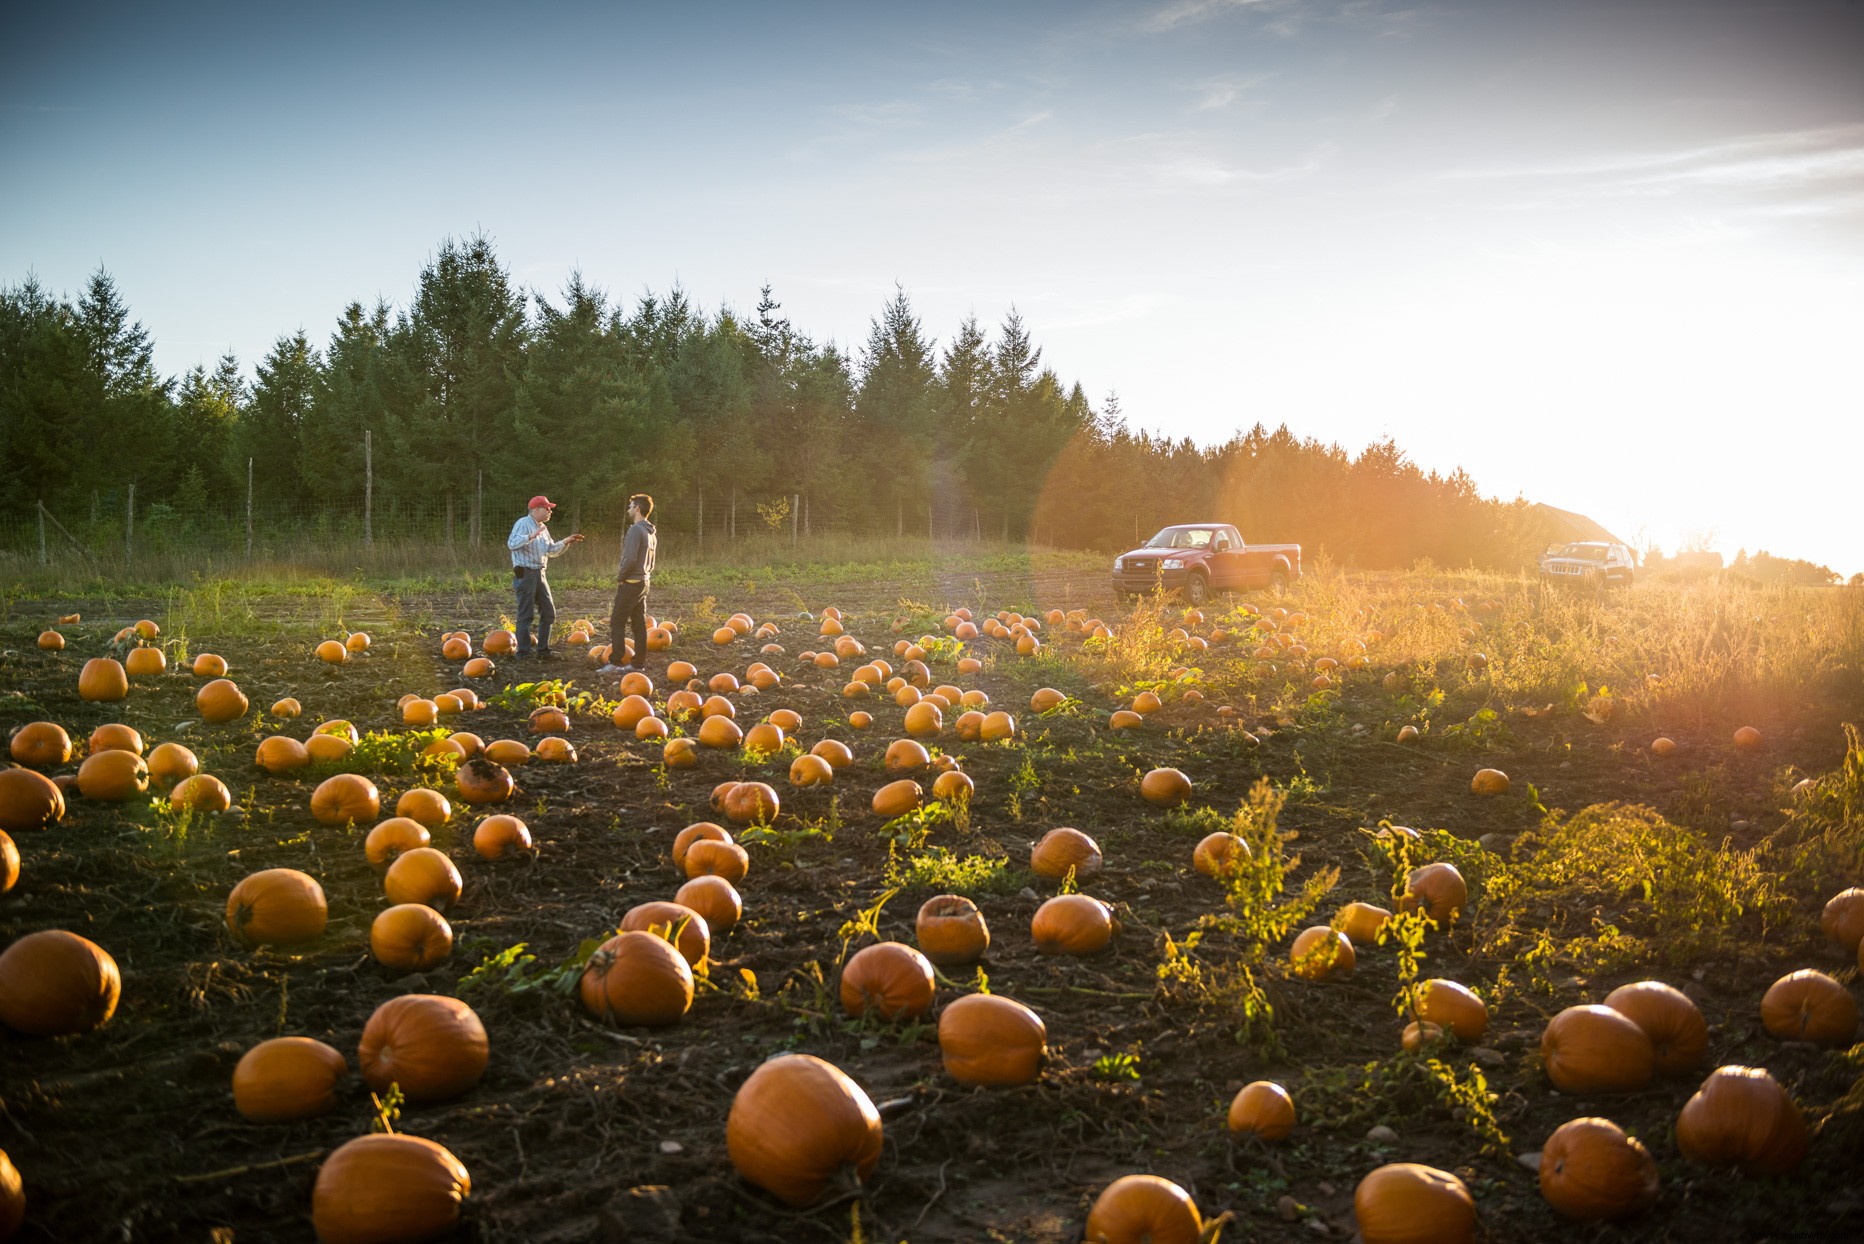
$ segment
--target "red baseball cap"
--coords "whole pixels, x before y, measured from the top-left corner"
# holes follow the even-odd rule
[[[551,501],[546,497],[540,494],[531,498],[527,505],[527,508],[536,508],[540,506],[553,509],[557,508],[555,503]]]

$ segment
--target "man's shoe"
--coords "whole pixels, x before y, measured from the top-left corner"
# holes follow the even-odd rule
[[[561,659],[560,654],[551,649],[545,648],[540,648],[535,651],[535,657],[540,660],[551,661],[555,661]]]

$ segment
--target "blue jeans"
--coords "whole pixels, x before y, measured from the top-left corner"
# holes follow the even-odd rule
[[[541,651],[548,651],[551,627],[556,617],[553,597],[543,570],[518,567],[514,572],[514,584],[517,600],[516,639],[518,654],[527,654],[532,650],[531,629],[534,614],[537,622],[536,648]]]

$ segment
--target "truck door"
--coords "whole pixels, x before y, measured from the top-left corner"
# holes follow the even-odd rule
[[[1211,589],[1221,591],[1238,591],[1244,587],[1244,558],[1240,534],[1232,527],[1219,528],[1213,538],[1209,561],[1211,568]]]

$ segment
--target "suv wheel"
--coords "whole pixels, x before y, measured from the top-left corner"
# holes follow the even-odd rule
[[[1185,593],[1187,601],[1192,607],[1200,607],[1208,601],[1208,584],[1206,576],[1200,573],[1193,572],[1188,578]]]

